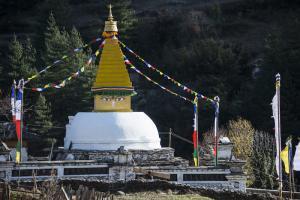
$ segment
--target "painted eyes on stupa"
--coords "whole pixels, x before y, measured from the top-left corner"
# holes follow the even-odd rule
[[[125,100],[124,99],[124,97],[117,97],[116,100],[117,102]]]
[[[101,100],[106,101],[112,101],[119,102],[124,100],[126,98],[122,97],[102,97]]]

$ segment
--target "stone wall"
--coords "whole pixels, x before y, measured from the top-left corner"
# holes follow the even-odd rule
[[[174,149],[170,148],[160,148],[162,149],[148,150],[131,150],[125,151],[127,150],[107,151],[88,151],[76,150],[62,151],[56,152],[55,160],[71,160],[68,158],[72,158],[75,160],[95,160],[101,163],[112,163],[112,164],[116,163],[121,164],[119,159],[124,159],[124,155],[127,160],[121,162],[128,164],[143,166],[154,165],[167,165],[184,166],[188,166],[188,161],[184,159],[178,157],[174,157]]]

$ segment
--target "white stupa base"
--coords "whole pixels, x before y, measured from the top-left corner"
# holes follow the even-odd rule
[[[80,112],[73,117],[69,117],[69,123],[66,127],[66,136],[64,140],[64,149],[93,150],[117,150],[120,146],[124,146],[125,149],[130,149],[151,150],[161,148],[159,135],[156,127],[152,120],[143,112]]]

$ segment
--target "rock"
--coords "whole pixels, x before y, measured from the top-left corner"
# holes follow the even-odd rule
[[[171,189],[168,189],[167,192],[168,195],[172,195],[172,193],[173,193]]]
[[[166,193],[165,193],[160,190],[156,190],[156,193],[160,195],[166,195]]]
[[[117,191],[116,194],[118,195],[122,195],[122,196],[126,194],[122,191]]]

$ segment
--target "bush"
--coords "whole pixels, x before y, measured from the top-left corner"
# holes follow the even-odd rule
[[[238,120],[233,120],[229,121],[228,128],[228,135],[230,140],[234,143],[233,152],[236,158],[244,160],[248,159],[252,153],[252,147],[254,134],[255,130],[252,126],[251,122],[241,118],[236,119]]]

